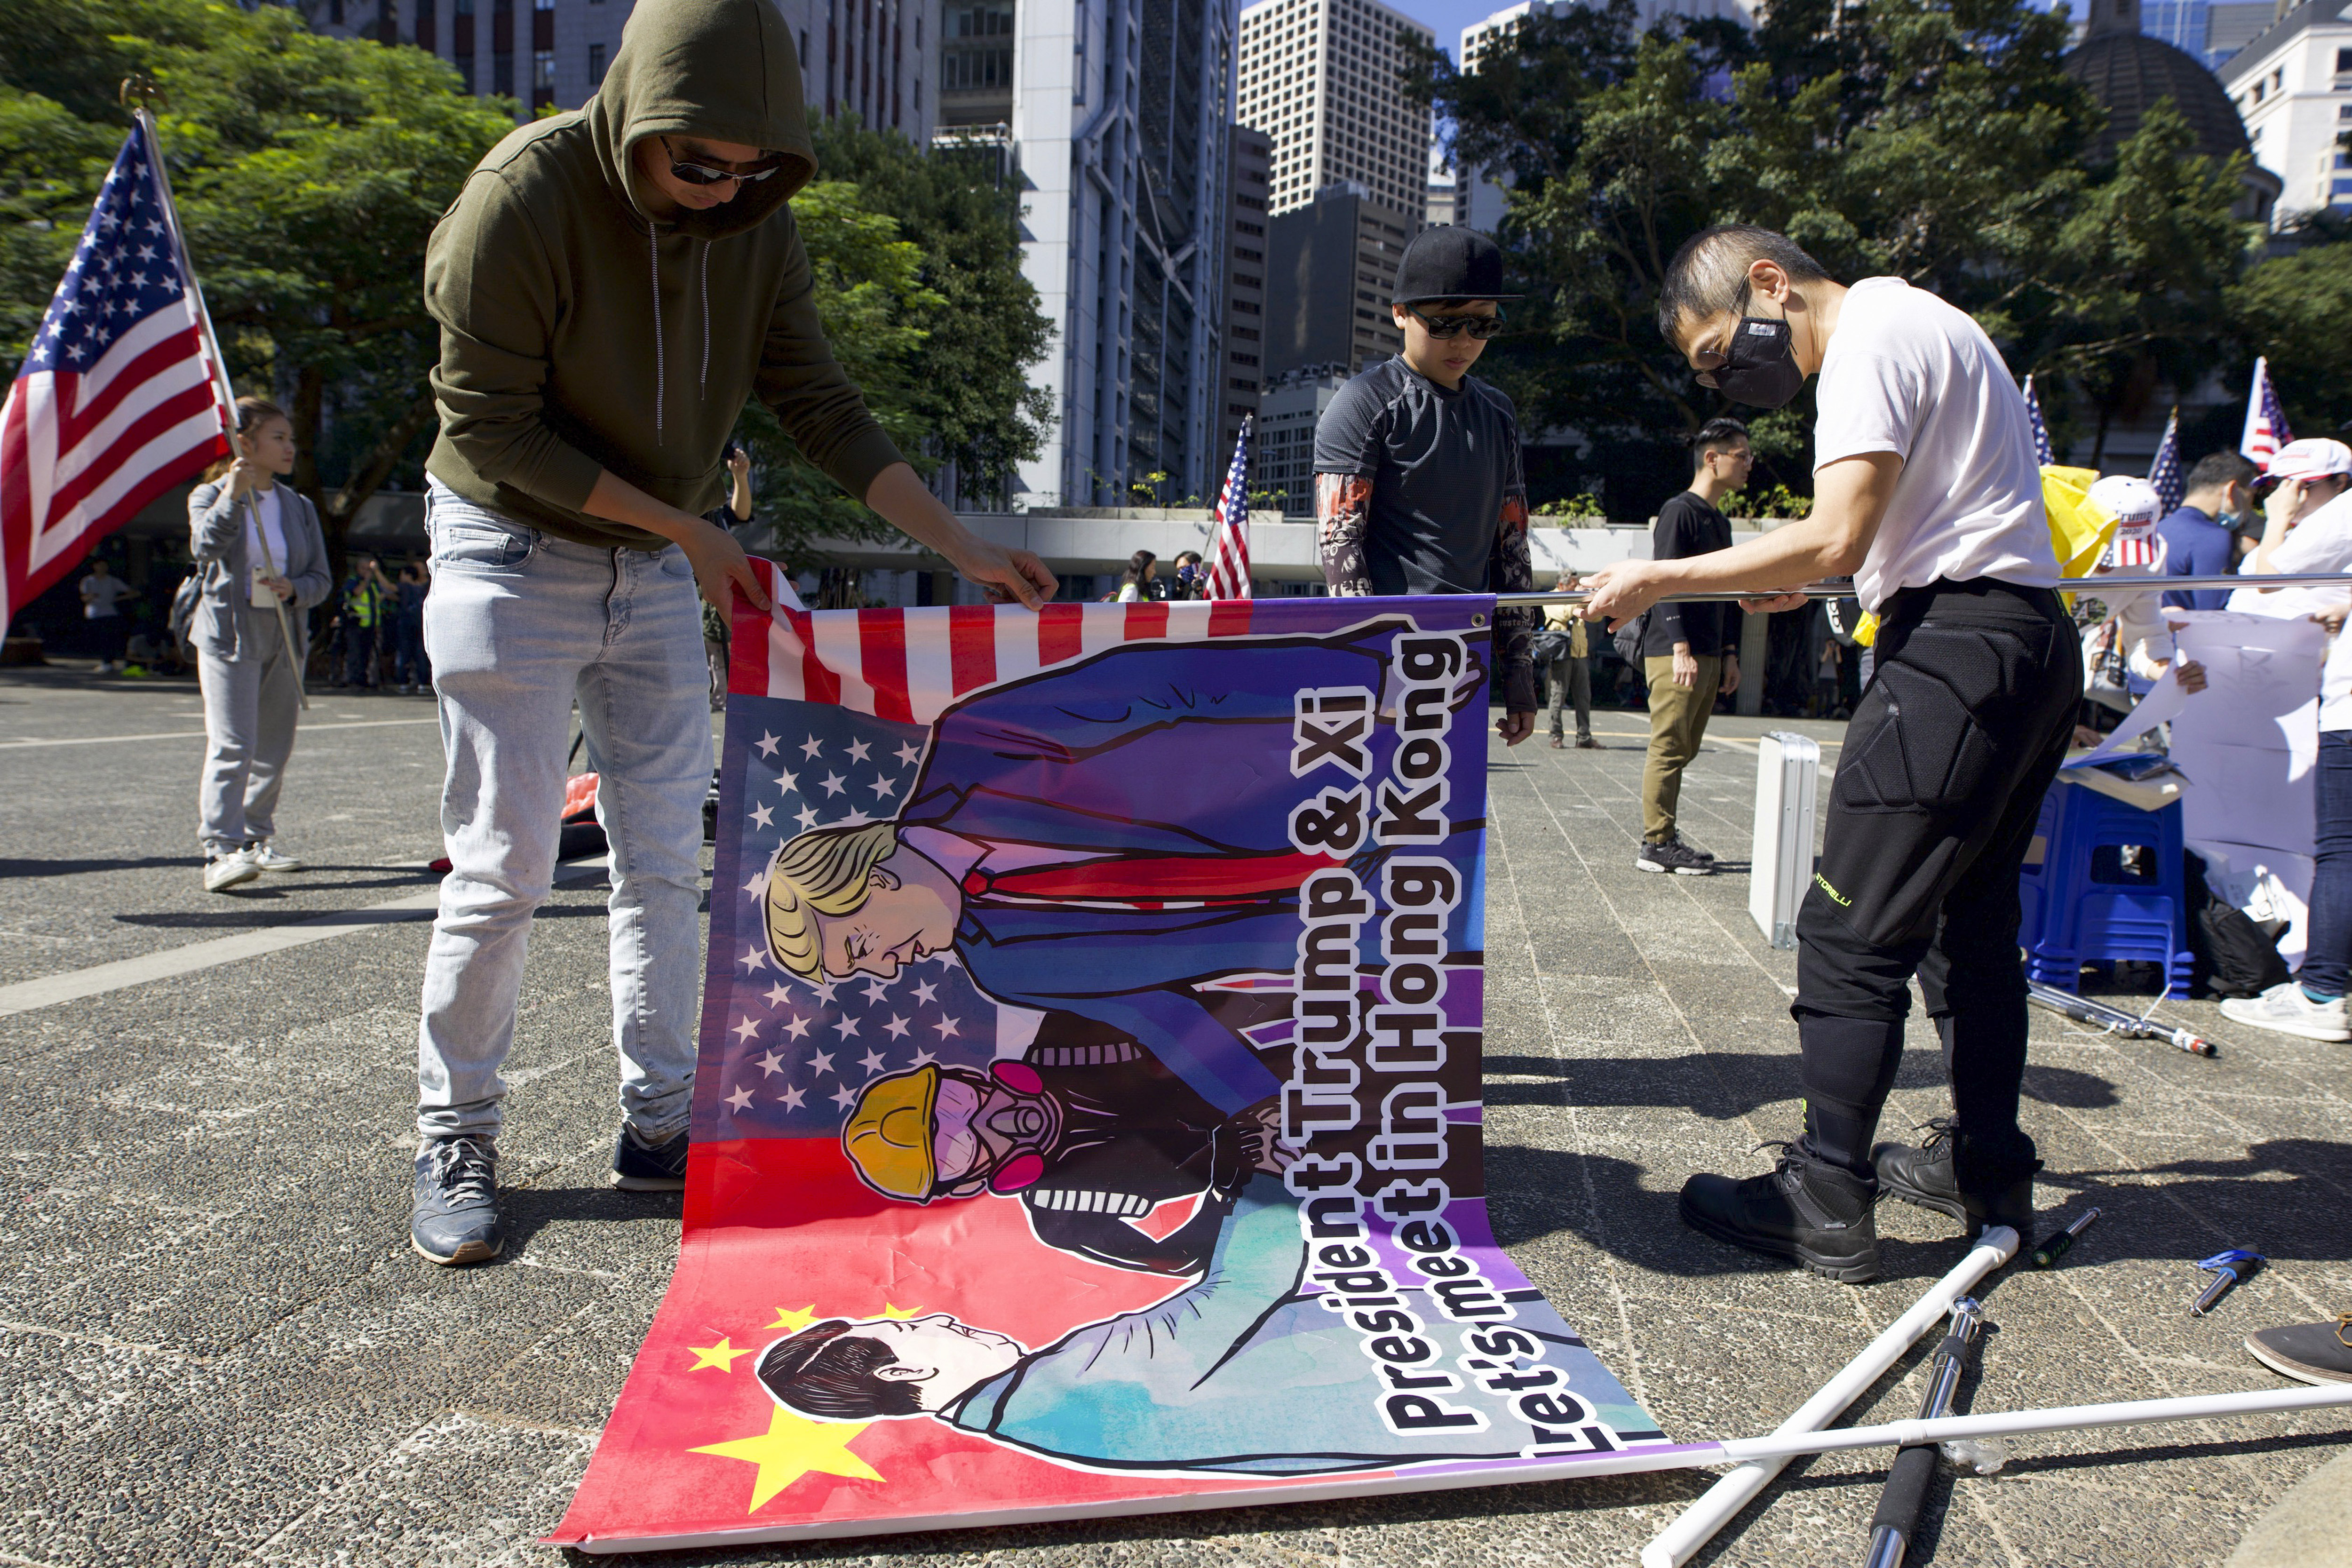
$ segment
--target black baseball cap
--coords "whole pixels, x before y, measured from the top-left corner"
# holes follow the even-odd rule
[[[1400,265],[1393,299],[1398,305],[1437,300],[1517,300],[1524,296],[1502,292],[1503,265],[1500,250],[1488,235],[1460,226],[1438,226],[1423,230],[1408,244]]]

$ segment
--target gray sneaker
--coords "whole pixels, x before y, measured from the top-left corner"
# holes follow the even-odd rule
[[[2348,1023],[2346,1000],[2338,996],[2323,1003],[2311,1000],[2298,982],[2290,980],[2251,998],[2230,998],[2221,1002],[2222,1016],[2237,1022],[2320,1041],[2334,1042],[2352,1041],[2352,1023]]]
[[[1716,869],[1713,858],[1696,851],[1677,837],[1658,843],[1644,842],[1637,857],[1636,868],[1640,871],[1693,876],[1711,875]]]
[[[261,868],[247,847],[241,847],[234,851],[208,855],[203,876],[203,885],[206,892],[222,892],[255,879],[261,874]]]
[[[416,1161],[412,1218],[412,1246],[418,1254],[439,1265],[453,1266],[488,1260],[499,1255],[504,1238],[495,1197],[497,1156],[493,1140],[479,1135],[425,1138]]]

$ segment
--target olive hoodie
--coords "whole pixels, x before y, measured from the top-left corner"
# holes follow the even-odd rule
[[[709,510],[724,494],[723,448],[748,395],[770,405],[809,460],[858,499],[900,455],[831,354],[814,309],[812,269],[787,199],[815,174],[794,47],[771,0],[639,0],[597,97],[583,109],[538,120],[505,138],[478,164],[432,235],[425,268],[425,303],[441,328],[441,356],[430,377],[441,424],[427,471],[464,499],[569,541],[653,550],[666,541],[582,510],[603,469],[691,514]],[[631,148],[656,134],[742,143],[782,154],[781,173],[740,186],[729,203],[656,223],[646,216],[660,199],[632,164]]]

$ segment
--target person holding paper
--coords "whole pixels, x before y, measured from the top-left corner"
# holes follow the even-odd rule
[[[2032,1229],[2035,1146],[2017,1122],[2027,1035],[2025,984],[2017,959],[2020,867],[2071,733],[2084,679],[2074,626],[2062,602],[2027,405],[1998,352],[1979,324],[1934,295],[1893,277],[1842,285],[1787,237],[1741,224],[1702,230],[1675,256],[1658,295],[1659,329],[1708,386],[1757,407],[1783,407],[1818,374],[1815,504],[1810,515],[1728,549],[1675,561],[1625,561],[1593,575],[1586,614],[1621,623],[1672,591],[1773,591],[1851,573],[1862,605],[1881,616],[1873,676],[1852,721],[1831,795],[1822,862],[1799,917],[1798,1019],[1805,1101],[1803,1131],[1770,1173],[1745,1180],[1699,1173],[1682,1189],[1681,1215],[1701,1232],[1851,1283],[1874,1279],[1880,1265],[1873,1207],[1884,1189],[1979,1226]],[[1956,1112],[1924,1149],[1871,1142],[1898,1064],[1915,973],[1945,1047]],[[1790,594],[1751,604],[1753,609],[1793,608],[1804,601]]]
[[[2271,487],[2263,500],[2264,524],[2262,540],[2240,568],[2241,575],[2341,572],[2352,568],[2352,447],[2329,438],[2308,438],[2289,443],[2275,454],[2261,483]],[[2331,588],[2247,588],[2232,593],[2228,609],[2284,618],[2326,613],[2342,600],[2341,592]]]

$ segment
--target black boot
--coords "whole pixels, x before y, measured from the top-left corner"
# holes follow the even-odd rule
[[[1716,1239],[1796,1262],[1839,1283],[1864,1283],[1877,1277],[1880,1262],[1873,1214],[1876,1193],[1873,1180],[1818,1158],[1801,1144],[1781,1143],[1784,1152],[1771,1173],[1740,1181],[1712,1174],[1693,1175],[1681,1190],[1680,1212],[1685,1223]]]
[[[1881,1189],[1904,1201],[1946,1214],[1967,1224],[1972,1235],[1990,1226],[2007,1226],[2019,1232],[2021,1256],[2033,1245],[2032,1175],[2042,1167],[2030,1139],[2021,1132],[2001,1140],[1978,1140],[1957,1128],[1950,1118],[1936,1118],[1919,1126],[1928,1135],[1917,1148],[1886,1142],[1874,1147],[1873,1159]]]

